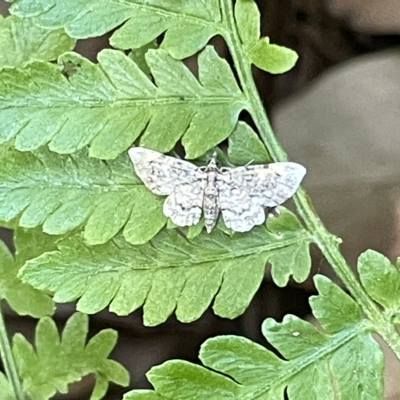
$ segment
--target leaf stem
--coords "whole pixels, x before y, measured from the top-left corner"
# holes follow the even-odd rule
[[[23,389],[18,375],[17,370],[16,364],[13,356],[10,343],[6,329],[5,322],[2,312],[1,305],[0,301],[0,356],[3,363],[6,375],[12,388],[14,393],[15,399],[20,400],[25,400]]]
[[[367,316],[374,324],[375,328],[395,353],[400,360],[400,338],[398,333],[388,317],[384,316],[378,307],[366,293],[355,276],[351,268],[339,250],[340,240],[327,230],[316,212],[309,197],[304,189],[300,189],[294,197],[297,209],[307,228],[313,236],[315,242],[325,257]],[[224,27],[223,35],[228,46],[237,71],[240,83],[249,103],[248,109],[259,131],[260,136],[273,159],[277,161],[286,161],[288,157],[275,135],[266,113],[253,78],[250,62],[245,49],[241,43],[235,22],[232,0],[220,0],[221,9]]]

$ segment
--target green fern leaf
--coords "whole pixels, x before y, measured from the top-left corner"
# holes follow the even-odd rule
[[[260,13],[257,5],[254,0],[237,0],[235,4],[235,18],[239,34],[243,44],[248,45],[258,40],[260,36],[261,27],[260,26]]]
[[[259,68],[273,74],[281,74],[286,72],[293,68],[298,59],[298,54],[294,51],[288,48],[270,43],[269,38],[265,37],[252,44],[248,50],[248,54],[251,62]]]
[[[259,137],[249,125],[242,121],[239,121],[235,129],[229,137],[228,157],[231,162],[237,165],[244,165],[251,163],[260,164],[270,162],[272,161],[265,147]]]
[[[292,274],[295,282],[302,282],[306,280],[309,274],[311,263],[311,258],[309,250],[309,243],[304,241],[300,241],[294,246],[290,246],[282,247],[272,254],[269,260],[272,265],[271,274],[274,281],[280,287],[286,286]],[[268,220],[268,228],[273,232],[282,237],[295,239],[297,237],[301,237],[304,229],[297,217],[293,213],[286,211],[278,218],[272,218]]]
[[[117,342],[117,333],[111,329],[103,330],[93,337],[85,344],[88,331],[88,316],[76,312],[67,322],[60,338],[57,328],[53,320],[48,317],[41,319],[37,325],[35,339],[35,349],[24,336],[18,333],[13,337],[13,353],[16,361],[19,374],[22,379],[25,391],[35,399],[47,399],[53,396],[56,392],[67,393],[69,384],[76,381],[89,374],[93,374],[96,378],[96,384],[91,399],[102,399],[108,388],[108,382],[113,382],[122,386],[127,386],[129,382],[129,375],[125,368],[118,363],[107,358]]]
[[[239,113],[246,103],[227,62],[219,57],[212,47],[207,47],[199,56],[199,80],[179,61],[174,60],[163,50],[149,50],[146,59],[156,83],[156,86],[130,58],[116,50],[104,50],[98,54],[99,64],[93,64],[78,54],[68,52],[58,60],[65,67],[64,76],[57,66],[47,63],[34,63],[21,70],[11,70],[0,72],[0,115],[3,125],[0,135],[0,142],[5,142],[16,136],[15,147],[23,151],[31,151],[48,143],[51,150],[60,153],[72,153],[91,143],[90,156],[111,160],[131,146],[144,131],[140,141],[141,146],[157,149],[162,152],[170,151],[181,138],[188,158],[196,158],[228,137],[235,127]]]
[[[64,27],[70,36],[77,38],[83,38],[99,36],[114,29],[126,21],[124,25],[115,31],[110,40],[112,46],[122,49],[138,48],[147,44],[164,32],[165,36],[162,45],[174,58],[185,58],[195,53],[205,46],[209,39],[219,33],[220,17],[219,0],[200,0],[192,1],[176,0],[169,2],[162,0],[155,0],[150,3],[139,0],[127,0],[123,1],[107,0],[74,0],[67,2],[60,0],[20,0],[15,2],[11,8],[11,13],[21,16],[35,16],[43,27],[54,29]],[[181,40],[184,35],[185,40]]]
[[[45,252],[52,251],[57,249],[56,242],[61,238],[47,235],[39,228],[33,229],[16,228],[14,232],[14,242],[16,255],[16,259],[17,263],[21,266],[28,260],[37,257]]]
[[[50,297],[20,280],[17,276],[20,267],[24,264],[28,257],[32,258],[36,257],[46,250],[49,251],[55,248],[46,243],[41,242],[38,246],[38,240],[30,241],[31,250],[29,250],[21,244],[21,235],[17,235],[16,245],[18,253],[15,260],[12,255],[4,243],[0,240],[0,299],[5,299],[14,310],[20,315],[29,315],[33,317],[38,318],[48,315],[51,315],[54,311],[54,304]]]
[[[313,295],[310,299],[310,303],[313,311],[313,314],[317,319],[320,325],[328,332],[335,333],[352,326],[356,321],[360,321],[362,317],[361,310],[351,297],[344,293],[342,289],[335,285],[327,278],[321,275],[317,275],[314,280],[319,293],[318,297]]]
[[[88,157],[85,150],[69,156],[57,155],[47,150],[42,150],[32,153],[22,153],[6,146],[0,146],[0,156],[3,161],[0,166],[0,219],[8,221],[18,218],[20,227],[30,228],[43,225],[43,231],[53,235],[60,235],[78,227],[85,225],[84,237],[89,244],[97,244],[106,242],[125,226],[124,234],[126,239],[135,244],[148,242],[165,224],[166,220],[162,212],[163,198],[154,195],[145,188],[140,180],[135,176],[132,165],[126,155],[107,163]]]
[[[383,395],[383,353],[369,331],[369,326],[362,321],[361,311],[353,300],[339,288],[325,277],[317,276],[314,281],[320,294],[313,299],[312,306],[314,313],[323,315],[322,325],[327,332],[320,331],[311,324],[291,315],[286,316],[281,324],[269,318],[263,324],[263,335],[284,359],[280,358],[273,352],[243,337],[225,336],[209,339],[204,343],[200,352],[200,358],[206,368],[178,360],[168,361],[162,365],[151,369],[147,376],[155,391],[131,391],[124,396],[124,400],[181,399],[193,398],[195,393],[197,399],[244,399],[249,400],[264,399],[284,400],[286,395],[290,399],[316,399],[333,400],[338,398],[347,399],[381,399]],[[339,304],[332,306],[331,293]]]
[[[0,391],[2,400],[16,400],[16,398],[14,394],[14,392],[10,383],[2,372],[0,372]]]
[[[0,17],[0,70],[7,67],[22,67],[31,62],[39,60],[46,61],[55,60],[61,54],[74,48],[76,41],[68,36],[63,29],[51,31],[37,26],[35,18],[29,18],[21,19],[15,16],[10,16],[6,18]]]
[[[368,250],[360,255],[357,266],[361,281],[368,294],[377,302],[387,309],[391,313],[396,316],[400,315],[400,271],[398,267],[397,268],[383,255],[373,250]]]
[[[22,280],[36,288],[55,293],[54,300],[58,302],[69,302],[79,298],[77,309],[86,313],[96,313],[110,305],[110,310],[119,315],[126,315],[144,305],[144,321],[146,325],[156,325],[165,321],[174,311],[180,321],[189,322],[199,318],[214,299],[213,308],[215,313],[223,317],[234,318],[243,313],[252,299],[264,276],[266,262],[272,261],[273,268],[281,268],[288,262],[283,256],[273,260],[273,255],[285,247],[295,253],[299,247],[308,247],[311,241],[310,236],[303,228],[293,231],[288,228],[279,232],[259,226],[248,233],[228,236],[221,231],[216,231],[211,234],[202,233],[193,240],[189,240],[177,230],[164,230],[149,243],[139,246],[131,246],[120,235],[103,245],[88,249],[79,234],[59,243],[57,251],[47,253],[27,262],[21,273]],[[309,259],[302,259],[292,270],[297,279],[299,274],[305,278],[304,270],[310,271]],[[280,218],[287,220],[289,211],[285,211]]]
[[[150,390],[137,390],[134,392],[130,392],[126,394],[123,398],[123,400],[163,400],[166,398]],[[208,398],[212,399],[212,396]],[[9,400],[13,400],[15,399],[11,399]]]
[[[129,54],[129,58],[131,58],[140,69],[150,78],[151,76],[151,71],[149,66],[146,60],[146,55],[147,51],[151,49],[156,49],[160,47],[158,45],[155,39],[149,43],[137,49],[133,49]]]

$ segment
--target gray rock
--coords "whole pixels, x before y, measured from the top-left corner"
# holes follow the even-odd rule
[[[375,35],[388,34],[400,34],[400,9],[398,0],[327,0],[328,5],[331,12],[338,17],[347,21],[353,29]]]
[[[358,58],[331,70],[312,83],[308,89],[297,94],[275,108],[272,114],[273,124],[280,139],[293,160],[303,163],[310,170],[305,180],[305,186],[309,191],[319,213],[330,230],[344,239],[343,250],[353,264],[360,253],[369,247],[393,256],[390,249],[395,249],[396,219],[396,202],[399,202],[400,181],[400,52],[392,50]]]

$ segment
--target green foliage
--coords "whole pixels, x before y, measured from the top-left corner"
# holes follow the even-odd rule
[[[315,279],[315,284],[319,292],[319,296],[313,296],[310,298],[310,302],[314,315],[322,327],[329,332],[336,333],[353,325],[355,321],[360,321],[362,317],[362,313],[360,308],[351,297],[344,293],[342,289],[332,283],[326,278],[322,276],[317,276]]]
[[[388,259],[378,252],[372,250],[368,250],[360,255],[357,266],[362,284],[368,293],[374,300],[385,308],[390,312],[394,314],[400,314],[400,271]]]
[[[91,143],[90,156],[111,160],[128,148],[142,134],[140,145],[164,152],[171,150],[182,136],[188,158],[196,158],[228,137],[234,128],[240,111],[248,107],[247,101],[239,89],[227,63],[218,57],[212,48],[207,47],[199,57],[199,82],[194,78],[184,65],[168,56],[181,58],[201,50],[212,35],[228,32],[220,16],[218,1],[176,2],[166,5],[164,1],[158,0],[149,5],[137,0],[118,2],[111,0],[66,3],[60,0],[45,1],[19,0],[12,5],[11,12],[21,16],[33,16],[36,22],[47,28],[56,29],[64,27],[76,38],[95,36],[106,32],[128,20],[111,38],[111,44],[124,49],[137,48],[129,58],[117,51],[105,50],[98,55],[99,64],[95,65],[77,54],[68,53],[59,58],[60,68],[44,63],[35,63],[23,69],[0,74],[0,115],[5,129],[0,132],[0,143],[16,137],[16,148],[27,152],[48,143],[52,152],[71,153]],[[250,59],[261,68],[273,56],[273,65],[265,68],[274,73],[288,69],[294,53],[274,45],[265,48],[257,38],[248,49]],[[255,4],[249,1],[240,1],[237,6],[236,15],[243,41],[255,39],[259,32],[258,12]],[[160,50],[147,51],[145,64],[142,53],[154,44],[154,38],[167,31]],[[156,85],[142,73],[152,72]]]
[[[73,38],[83,38],[99,36],[113,29],[127,21],[123,26],[115,31],[110,40],[112,46],[123,49],[138,48],[147,44],[162,34],[166,32],[162,45],[173,57],[180,58],[188,57],[204,47],[210,38],[219,33],[219,24],[221,19],[218,0],[198,0],[194,1],[176,0],[167,3],[163,0],[154,0],[150,3],[139,0],[125,0],[121,1],[109,0],[73,0],[66,2],[62,0],[22,0],[14,2],[10,13],[21,16],[35,16],[41,25],[53,29],[64,27]]]
[[[87,247],[79,234],[59,243],[57,251],[49,252],[27,262],[21,273],[22,280],[38,289],[55,293],[54,299],[58,302],[69,302],[79,298],[77,306],[79,311],[92,314],[100,311],[110,304],[110,310],[120,315],[127,315],[143,305],[144,309],[144,324],[153,326],[162,323],[175,311],[178,319],[184,322],[194,321],[200,317],[213,301],[213,309],[216,314],[228,318],[234,318],[244,312],[262,281],[266,263],[271,262],[273,270],[284,271],[272,273],[281,284],[286,284],[292,273],[296,281],[304,281],[307,277],[311,266],[309,257],[299,258],[295,264],[281,255],[282,249],[287,249],[287,254],[302,252],[298,248],[307,249],[311,241],[309,234],[298,223],[294,223],[295,217],[288,211],[284,211],[283,215],[269,224],[269,230],[260,226],[248,233],[229,236],[221,231],[216,231],[211,234],[202,233],[193,239],[187,239],[178,230],[164,230],[148,243],[141,246],[134,246],[127,243],[121,235],[103,245],[91,248]],[[295,230],[287,224],[295,224]]]
[[[27,246],[34,246],[35,241],[29,241],[30,237],[26,237],[27,240],[20,246],[20,252],[15,260],[14,258],[4,243],[0,240],[0,299],[5,299],[14,310],[20,315],[29,315],[35,317],[40,317],[52,314],[54,310],[54,305],[49,296],[42,292],[33,288],[29,285],[22,282],[17,276],[19,270],[29,256],[34,257],[51,248],[43,242],[37,247],[30,251],[28,250]],[[21,233],[18,237],[17,242],[21,243],[21,237],[25,234]]]
[[[34,150],[48,143],[51,150],[60,153],[73,153],[91,143],[90,156],[104,159],[113,159],[128,148],[142,134],[140,145],[164,152],[170,151],[181,137],[188,158],[196,158],[229,136],[236,124],[238,114],[245,104],[245,100],[226,61],[220,58],[212,47],[207,47],[199,56],[199,80],[180,62],[173,59],[163,50],[149,50],[145,55],[157,87],[132,60],[121,52],[113,50],[104,50],[98,54],[99,65],[93,64],[78,54],[66,53],[59,59],[59,63],[67,68],[65,77],[59,67],[48,63],[34,63],[21,70],[0,71],[0,118],[3,122],[3,128],[0,132],[0,141],[4,142],[16,137],[15,148],[24,151]]]
[[[260,14],[257,5],[254,0],[237,0],[235,4],[235,18],[239,35],[249,61],[258,67],[272,74],[280,74],[288,71],[293,68],[297,61],[298,57],[296,52],[283,46],[279,46],[274,44],[270,44],[268,37],[260,38]]]
[[[248,45],[258,40],[260,36],[260,14],[256,3],[252,0],[238,0],[235,4],[235,8],[234,10],[237,27],[241,40],[243,44]]]
[[[295,202],[310,232],[306,230],[293,213],[281,208],[282,215],[242,235],[228,230],[220,220],[212,234],[205,234],[202,223],[189,228],[177,228],[162,213],[163,198],[152,195],[137,177],[125,151],[134,144],[168,153],[182,143],[186,156],[202,165],[216,148],[222,165],[241,165],[287,158],[273,135],[250,76],[251,64],[276,75],[294,67],[298,54],[260,36],[260,14],[254,0],[224,0],[14,0],[11,10],[14,16],[0,19],[0,222],[15,229],[15,258],[0,241],[0,299],[5,299],[19,314],[42,317],[37,326],[35,348],[19,333],[14,338],[13,352],[26,395],[36,399],[47,399],[88,374],[94,374],[97,380],[91,399],[103,398],[111,381],[126,386],[129,380],[126,370],[108,357],[116,342],[116,333],[108,328],[87,342],[88,317],[77,312],[67,323],[61,338],[52,319],[54,301],[62,303],[77,300],[77,309],[89,315],[107,308],[119,315],[126,315],[143,306],[145,325],[159,325],[174,313],[182,323],[197,320],[211,304],[216,315],[233,319],[245,311],[264,278],[266,265],[271,265],[271,277],[278,287],[307,279],[311,265],[309,247],[314,239],[356,300],[321,275],[314,279],[319,294],[309,300],[320,328],[289,314],[280,323],[270,318],[263,323],[263,334],[279,355],[242,337],[226,336],[206,340],[199,354],[203,367],[174,359],[152,369],[147,376],[155,389],[127,392],[124,400],[197,399],[294,399],[381,399],[383,394],[383,355],[370,333],[376,330],[399,356],[400,352],[395,324],[400,320],[400,271],[387,258],[371,250],[361,255],[357,266],[363,288],[357,282],[337,249],[337,242],[327,233],[302,190]],[[100,51],[97,64],[72,51],[77,38],[95,37],[112,31],[110,43],[114,48]],[[208,43],[210,38],[220,35],[226,42],[237,73]],[[14,399],[18,379],[0,374],[1,398]],[[0,326],[0,353],[10,367],[15,362],[6,355],[4,327]],[[242,110],[247,111],[263,140],[248,124],[238,120]],[[197,54],[197,70],[181,59]],[[216,147],[228,138],[227,153]]]
[[[272,161],[258,135],[253,131],[251,127],[242,121],[239,121],[235,129],[229,137],[229,142],[228,153],[230,161],[238,165],[245,165],[250,162],[255,164],[260,163],[260,164],[270,162]]]
[[[0,391],[2,398],[2,400],[15,400],[15,397],[11,386],[5,375],[1,372],[0,373]]]
[[[269,43],[269,38],[262,38],[251,46],[249,49],[249,55],[251,62],[259,68],[273,74],[280,74],[288,71],[293,68],[297,61],[298,57],[296,52],[288,48]]]
[[[287,285],[291,274],[296,282],[302,282],[306,280],[310,272],[311,264],[311,259],[309,249],[309,245],[312,240],[309,234],[303,227],[297,218],[291,213],[286,211],[278,218],[272,218],[268,220],[268,228],[273,232],[275,232],[278,238],[292,239],[293,243],[289,246],[282,246],[273,253],[269,259],[272,266],[271,272],[272,278],[277,285],[282,287]]]
[[[168,51],[173,57],[181,59],[194,54],[206,45],[210,38],[218,34],[218,24],[220,20],[218,0],[199,0],[195,2],[189,2],[181,0],[171,3],[167,11],[163,0],[153,1],[151,5],[145,5],[139,0],[126,0],[125,5],[131,10],[131,17],[124,25],[113,34],[110,40],[110,44],[117,48],[125,49],[138,48],[145,45],[166,31],[161,47]]]
[[[86,345],[86,339],[88,331],[88,317],[82,314],[76,313],[68,320],[62,333],[61,338],[53,320],[48,317],[41,319],[37,325],[35,339],[35,348],[19,333],[13,337],[13,353],[17,363],[18,371],[23,382],[24,390],[36,400],[48,399],[57,392],[67,393],[67,385],[78,380],[89,374],[95,374],[96,384],[90,400],[102,399],[108,388],[109,382],[113,382],[119,385],[127,386],[129,382],[129,377],[125,367],[114,361],[107,358],[116,344],[117,336],[116,332],[111,329],[103,330],[90,339]]]
[[[192,398],[201,399],[284,399],[285,389],[290,399],[316,399],[333,400],[338,398],[349,399],[378,399],[383,397],[383,354],[364,323],[357,305],[350,297],[325,277],[318,276],[314,279],[320,295],[313,298],[311,305],[315,314],[323,315],[319,322],[326,332],[320,331],[310,323],[288,314],[281,324],[270,318],[265,321],[262,329],[265,337],[284,359],[280,358],[273,352],[243,337],[231,336],[222,336],[207,340],[201,348],[200,357],[204,367],[198,366],[182,361],[168,361],[160,366],[152,368],[147,376],[155,391],[133,391],[126,394],[123,400],[187,399]],[[331,293],[335,293],[335,300],[340,302],[341,307],[332,306]],[[343,314],[348,316],[343,322]]]
[[[50,31],[35,25],[36,21],[35,18],[29,18],[21,19],[15,16],[10,16],[6,18],[0,17],[0,70],[7,67],[22,67],[31,62],[39,60],[48,61],[54,60],[62,53],[73,49],[75,45],[75,40],[71,38],[61,29]]]
[[[137,49],[133,49],[129,54],[129,56],[144,73],[151,79],[151,71],[149,66],[146,60],[146,54],[148,50],[152,49],[156,49],[159,47],[156,41],[155,40]]]
[[[0,154],[3,161],[0,165],[0,219],[8,221],[18,217],[20,227],[32,228],[43,224],[44,232],[54,235],[60,235],[85,224],[84,237],[89,244],[104,243],[115,235],[124,225],[125,238],[133,243],[144,243],[153,237],[164,225],[166,220],[161,211],[162,199],[151,194],[134,174],[132,165],[126,154],[112,161],[104,162],[88,157],[86,150],[70,155],[59,155],[43,149],[32,153],[22,153],[4,145],[0,147]]]

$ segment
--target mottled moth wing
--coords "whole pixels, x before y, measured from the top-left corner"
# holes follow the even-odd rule
[[[219,205],[226,226],[236,232],[245,232],[250,230],[256,225],[262,224],[265,220],[265,213],[262,207],[254,202],[252,200],[249,194],[241,187],[237,185],[227,177],[222,174],[218,176],[217,185],[219,192]]]
[[[230,181],[243,190],[249,195],[254,203],[262,207],[274,207],[281,204],[294,195],[306,173],[306,168],[299,164],[292,162],[279,162],[266,165],[245,166],[231,169],[227,168],[221,174],[229,177]]]
[[[164,155],[152,150],[139,147],[132,147],[128,152],[135,169],[136,174],[143,182],[147,188],[157,195],[170,195],[176,186],[185,183],[192,183],[203,178],[205,174],[196,166],[188,162]]]
[[[164,215],[170,218],[175,225],[182,226],[189,226],[196,225],[201,219],[205,184],[206,182],[204,178],[191,183],[184,183],[174,187],[173,191],[167,198],[164,203],[163,210]]]

